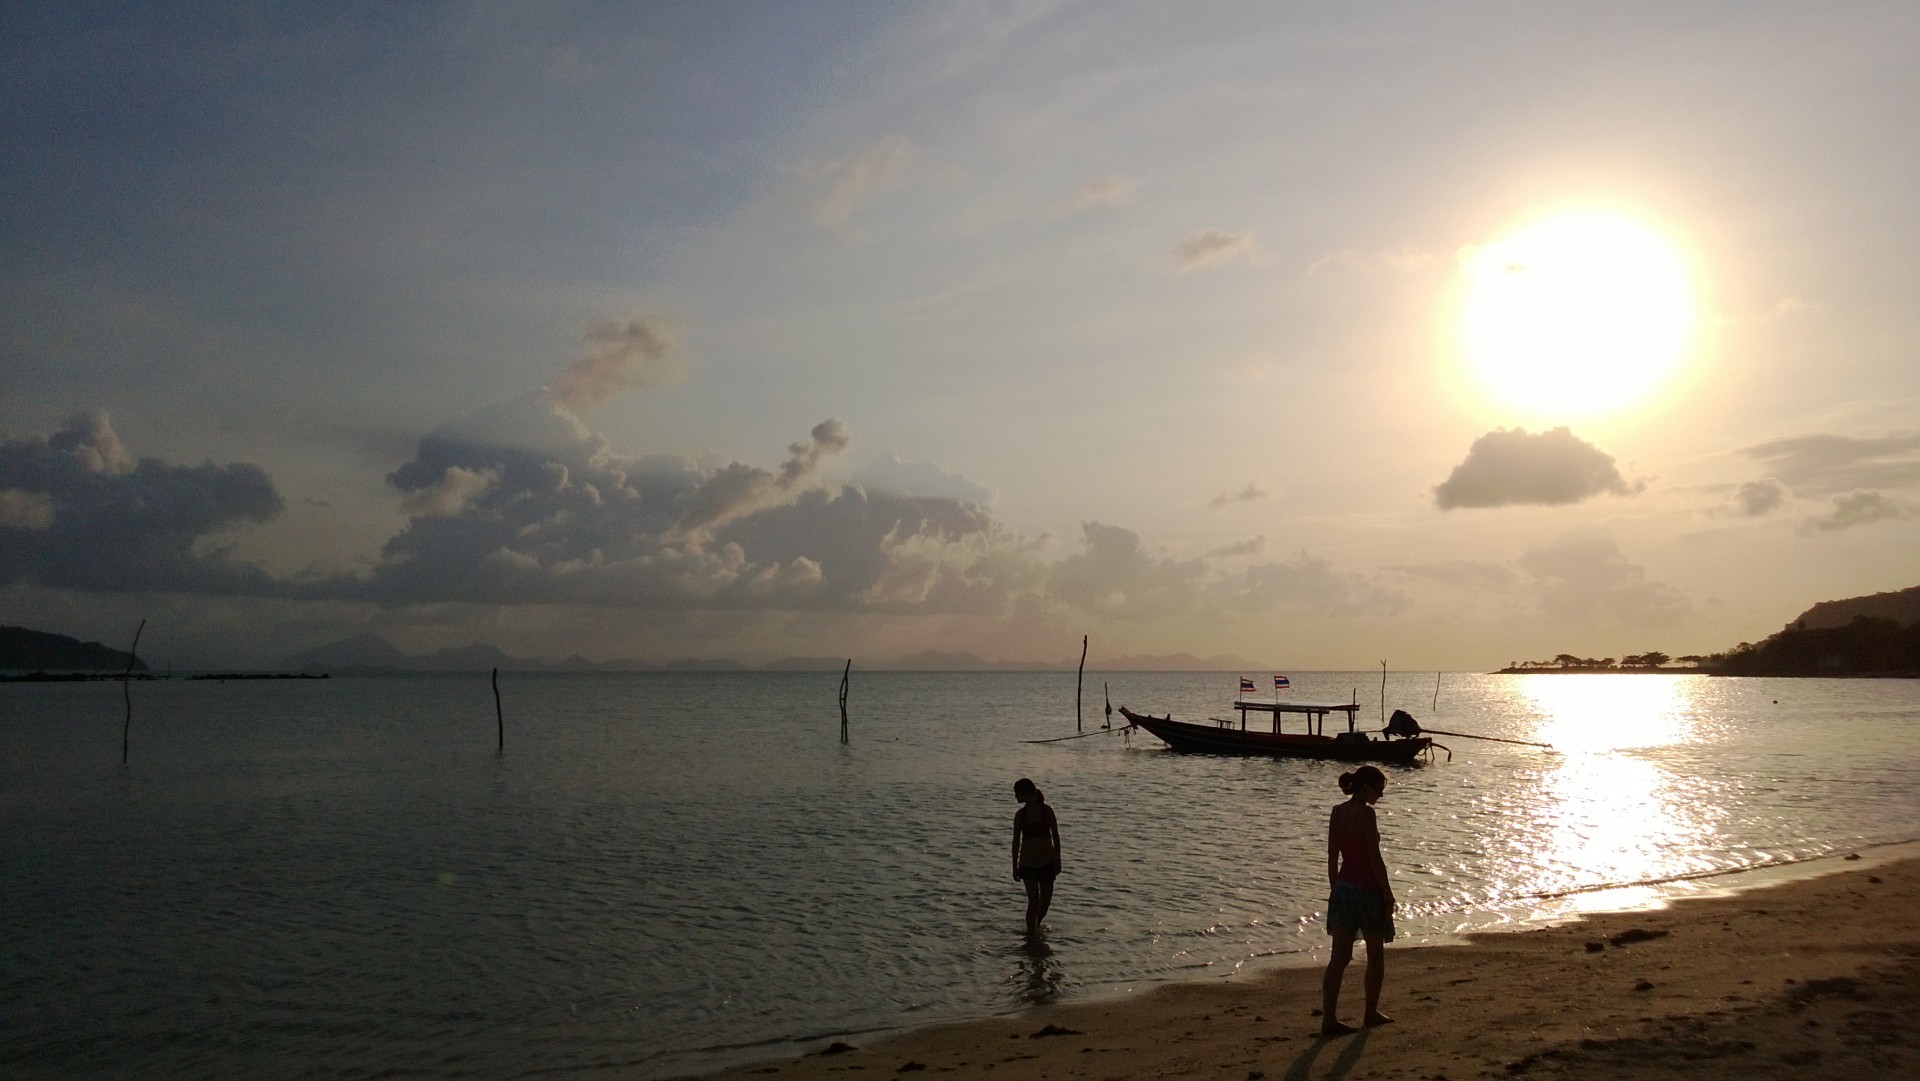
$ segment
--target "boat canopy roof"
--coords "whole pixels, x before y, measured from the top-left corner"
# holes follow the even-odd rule
[[[1233,705],[1233,709],[1251,712],[1265,712],[1277,714],[1287,713],[1321,715],[1333,712],[1345,712],[1351,717],[1359,707],[1357,703],[1341,703],[1329,704],[1274,702],[1236,701]]]

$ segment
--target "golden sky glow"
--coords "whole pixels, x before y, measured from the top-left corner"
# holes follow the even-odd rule
[[[1486,392],[1516,406],[1557,419],[1593,415],[1634,405],[1658,389],[1684,357],[1696,316],[1686,264],[1674,246],[1649,225],[1617,212],[1589,211],[1549,216],[1474,250],[1463,260],[1464,290],[1461,331],[1465,357]]]

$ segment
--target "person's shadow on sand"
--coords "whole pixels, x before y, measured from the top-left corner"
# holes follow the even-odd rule
[[[1314,1037],[1311,1043],[1292,1063],[1284,1075],[1284,1081],[1307,1081],[1314,1076],[1313,1065],[1326,1048],[1337,1040],[1344,1043],[1341,1052],[1326,1071],[1317,1075],[1321,1081],[1337,1081],[1350,1073],[1361,1057],[1370,1034],[1365,1028],[1350,1037]]]

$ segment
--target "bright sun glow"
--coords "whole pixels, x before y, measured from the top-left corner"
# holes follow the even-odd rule
[[[1464,264],[1466,292],[1462,322],[1463,344],[1473,370],[1490,391],[1517,406],[1552,416],[1589,415],[1635,403],[1655,389],[1677,366],[1689,343],[1694,317],[1687,266],[1675,247],[1650,227],[1614,212],[1583,212],[1551,217],[1477,249]]]

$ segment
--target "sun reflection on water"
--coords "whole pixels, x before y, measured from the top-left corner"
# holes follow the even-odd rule
[[[1570,676],[1540,676],[1521,683],[1528,707],[1535,713],[1537,737],[1552,743],[1557,753],[1539,780],[1539,801],[1522,812],[1531,819],[1517,824],[1515,879],[1510,885],[1518,895],[1557,899],[1568,908],[1580,908],[1581,890],[1592,885],[1653,882],[1700,869],[1686,854],[1717,847],[1713,810],[1700,799],[1695,781],[1638,752],[1689,742],[1696,714],[1691,683],[1657,676]]]

